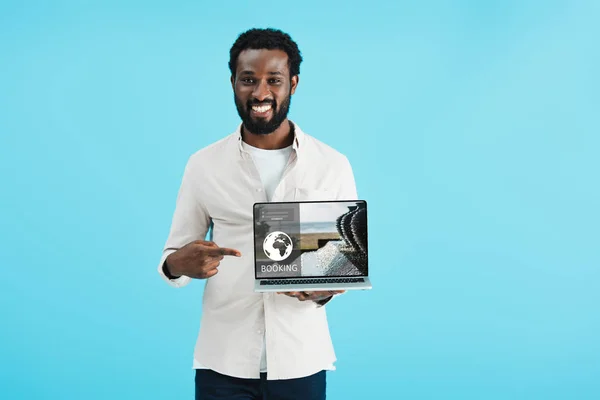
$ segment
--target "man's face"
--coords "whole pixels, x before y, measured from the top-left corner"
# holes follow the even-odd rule
[[[241,52],[238,58],[236,76],[231,79],[233,88],[236,107],[246,129],[255,134],[269,134],[276,130],[287,117],[289,109],[291,98],[295,91],[299,78],[295,76],[290,79],[287,54],[282,50],[249,49]]]

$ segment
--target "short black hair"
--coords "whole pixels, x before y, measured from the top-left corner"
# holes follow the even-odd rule
[[[247,49],[266,49],[271,50],[278,49],[286,52],[288,56],[288,65],[290,73],[290,78],[300,73],[300,65],[302,61],[301,53],[296,42],[293,41],[289,34],[277,29],[271,28],[262,29],[256,28],[252,28],[240,34],[230,50],[229,68],[233,77],[235,76],[237,67],[237,61],[240,53]]]

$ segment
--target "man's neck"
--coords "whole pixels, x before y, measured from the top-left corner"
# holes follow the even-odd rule
[[[286,118],[275,131],[269,134],[256,134],[249,132],[242,124],[242,138],[248,145],[262,149],[269,150],[281,149],[292,145],[294,138],[294,131],[292,123]]]

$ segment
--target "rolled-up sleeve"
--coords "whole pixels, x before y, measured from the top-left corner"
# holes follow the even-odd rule
[[[197,174],[197,170],[190,159],[185,167],[183,176],[176,200],[175,208],[168,237],[162,252],[158,269],[160,276],[169,284],[174,287],[182,287],[188,284],[192,279],[184,275],[175,279],[170,279],[164,274],[163,265],[167,257],[172,253],[189,243],[196,240],[202,240],[206,237],[210,224],[210,217],[198,196],[196,182],[202,181]]]

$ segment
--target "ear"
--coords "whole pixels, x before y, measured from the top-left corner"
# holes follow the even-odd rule
[[[232,90],[233,88],[235,91],[235,80],[233,75],[231,75],[230,80],[232,86]]]
[[[291,88],[290,93],[292,96],[295,92],[297,86],[299,82],[299,77],[300,76],[296,75],[291,78]]]

